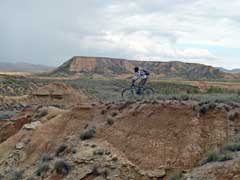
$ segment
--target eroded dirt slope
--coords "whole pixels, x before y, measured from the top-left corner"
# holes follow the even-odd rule
[[[211,146],[223,143],[228,137],[233,136],[234,132],[233,125],[235,130],[239,128],[240,119],[236,120],[232,125],[227,119],[227,114],[225,109],[220,107],[218,108],[210,109],[205,115],[200,115],[193,110],[193,106],[190,104],[172,104],[148,105],[142,104],[137,107],[133,107],[120,115],[118,121],[112,126],[102,131],[101,135],[119,149],[126,154],[127,157],[136,164],[145,169],[164,168],[190,168],[196,166],[202,156]]]
[[[239,116],[231,122],[226,115],[231,111],[239,111],[237,106],[229,106],[221,104],[208,105],[207,108],[197,107],[191,102],[165,101],[167,102],[143,103],[121,103],[117,104],[113,103],[88,103],[76,105],[69,110],[64,110],[49,106],[46,106],[46,112],[39,118],[33,120],[19,131],[0,144],[0,174],[5,178],[10,177],[15,170],[21,171],[23,179],[33,178],[38,179],[42,177],[46,179],[73,179],[77,177],[80,179],[94,179],[98,178],[107,179],[134,179],[138,180],[145,179],[166,179],[169,171],[175,169],[190,170],[198,166],[203,154],[207,152],[211,146],[219,145],[238,133],[240,129],[239,125],[240,121]],[[60,159],[69,164],[69,172],[63,175],[59,175],[53,165]],[[38,177],[37,172],[41,159],[45,153],[52,157],[48,162],[48,169]],[[80,139],[80,135],[85,131],[92,128],[96,129],[96,133],[92,139],[86,140]],[[67,147],[59,153],[55,153],[63,143]],[[104,173],[100,170],[104,169]]]

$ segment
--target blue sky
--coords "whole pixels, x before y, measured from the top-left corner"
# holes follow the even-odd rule
[[[39,1],[33,0],[0,0],[0,62],[12,62],[21,61],[40,64],[55,65],[59,65],[71,57],[79,55],[92,56],[100,56],[146,60],[157,60],[161,61],[178,60],[186,62],[201,63],[229,68],[240,68],[240,0],[234,0],[229,1],[223,0],[169,0],[107,0],[103,1],[95,0],[90,0],[86,1],[80,0],[43,0]]]

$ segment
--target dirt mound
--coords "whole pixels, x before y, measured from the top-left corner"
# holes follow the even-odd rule
[[[73,105],[76,104],[90,101],[90,99],[83,91],[79,90],[78,91],[74,89],[69,85],[67,85],[63,83],[53,83],[41,87],[39,88],[34,92],[33,92],[29,98],[28,103],[35,103],[45,105],[53,105],[68,106],[68,107]]]
[[[118,179],[136,179],[136,180],[157,178],[160,179],[165,176],[169,169],[183,169],[188,170],[198,166],[199,162],[204,154],[213,146],[222,144],[229,138],[233,136],[240,131],[240,117],[236,116],[234,120],[229,120],[228,111],[239,111],[238,107],[226,107],[220,104],[205,104],[198,107],[189,102],[170,101],[166,102],[149,104],[143,103],[130,103],[118,104],[110,103],[106,104],[100,103],[91,103],[74,106],[71,110],[62,110],[55,108],[48,109],[48,113],[44,113],[39,117],[33,116],[35,120],[22,129],[17,133],[0,144],[0,174],[8,176],[17,168],[23,171],[24,180],[31,176],[34,176],[42,157],[46,153],[51,156],[53,160],[49,162],[49,169],[48,173],[44,175],[47,179],[73,179],[81,175],[81,179],[93,179],[102,176],[103,180],[106,176]],[[58,176],[54,170],[54,162],[60,159],[64,159],[72,168],[67,176]],[[80,139],[83,133],[92,128],[96,129],[96,133],[93,139],[87,140]],[[96,165],[98,169],[105,169],[109,173],[96,173]],[[63,149],[59,151],[59,146]],[[2,172],[3,168],[7,171]]]
[[[72,87],[62,83],[53,83],[51,84],[50,84],[43,86],[39,88],[34,92],[32,94],[36,96],[64,96],[73,94],[75,92],[73,88]]]
[[[25,124],[31,121],[31,120],[26,117],[21,117],[19,118],[14,121],[0,121],[0,143],[1,143],[6,140],[14,134],[18,132],[24,124]]]
[[[180,104],[175,104],[147,105],[143,104],[136,107],[133,107],[120,115],[117,119],[115,124],[107,129],[105,129],[101,132],[101,136],[120,150],[125,153],[130,160],[142,168],[149,169],[162,168],[191,168],[197,165],[202,156],[211,146],[223,143],[226,139],[234,134],[237,128],[239,128],[240,118],[236,119],[232,124],[227,118],[227,113],[225,109],[220,107],[218,108],[209,109],[207,113],[200,115],[193,110],[193,106],[189,104]]]

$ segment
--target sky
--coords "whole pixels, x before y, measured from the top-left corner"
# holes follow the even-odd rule
[[[55,66],[59,65],[73,56],[97,56],[145,60],[168,61],[179,61],[208,64],[218,67],[233,68],[240,68],[240,0],[234,0],[229,1],[223,0],[115,0],[15,0],[0,0],[0,62],[25,62]]]

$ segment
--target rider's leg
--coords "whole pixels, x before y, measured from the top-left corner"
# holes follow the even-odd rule
[[[141,80],[138,85],[141,89],[142,88],[145,86],[147,79],[141,79]]]
[[[137,95],[138,94],[140,94],[143,88],[146,83],[147,79],[141,79],[141,80],[138,85]]]

